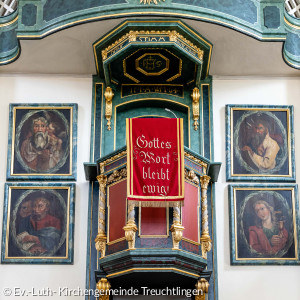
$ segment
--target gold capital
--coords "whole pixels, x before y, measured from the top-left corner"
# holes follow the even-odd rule
[[[211,178],[209,177],[211,176],[204,175],[200,177],[200,182],[202,190],[203,189],[207,189],[208,185],[209,182]]]

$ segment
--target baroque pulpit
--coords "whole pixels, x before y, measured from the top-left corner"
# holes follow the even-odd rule
[[[84,165],[87,179],[90,183],[89,230],[87,268],[87,288],[92,289],[96,287],[103,291],[111,291],[111,296],[123,296],[140,294],[150,296],[166,295],[177,296],[187,296],[189,291],[198,299],[215,299],[217,294],[215,211],[214,183],[217,181],[220,164],[213,161],[212,113],[211,81],[209,70],[212,48],[212,44],[181,21],[173,20],[137,20],[124,22],[94,43],[93,47],[98,75],[94,77],[91,145],[91,161]],[[143,169],[144,173],[128,186],[132,172],[131,163],[132,147],[126,138],[126,119],[142,119],[147,120],[157,118],[181,120],[182,130],[181,148],[182,160],[182,192],[177,200],[153,205],[153,199],[145,204],[144,199],[133,195],[131,189],[135,190],[144,178],[163,178],[170,175],[161,169],[156,175],[147,169]],[[169,195],[165,190],[161,190],[160,202]],[[108,300],[108,293],[104,293],[100,298]],[[166,155],[164,162],[169,162]]]

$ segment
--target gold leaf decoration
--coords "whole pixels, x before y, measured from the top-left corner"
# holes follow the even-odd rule
[[[161,0],[144,0],[140,0],[140,3],[147,4],[151,4],[153,2],[155,4],[159,4],[157,3],[161,1]],[[163,1],[164,1],[166,0],[162,0]]]

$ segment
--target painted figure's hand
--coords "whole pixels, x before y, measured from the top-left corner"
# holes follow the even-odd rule
[[[40,242],[38,237],[36,236],[30,235],[28,235],[24,237],[22,241],[24,243],[31,242],[35,243],[39,243]]]
[[[247,151],[251,153],[252,156],[253,152],[252,149],[248,146],[244,146],[241,150],[242,151]]]
[[[273,246],[279,246],[281,243],[282,238],[278,235],[273,235],[271,239],[271,242]]]

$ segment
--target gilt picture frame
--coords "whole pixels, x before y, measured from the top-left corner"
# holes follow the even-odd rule
[[[230,219],[230,231],[231,265],[296,265],[300,264],[299,255],[299,215],[298,186],[294,184],[285,184],[280,186],[272,184],[257,185],[253,184],[237,185],[228,186]]]
[[[46,264],[72,264],[73,260],[75,197],[75,183],[6,183],[5,188],[3,216],[3,227],[2,236],[1,259],[1,263]]]
[[[295,170],[293,111],[293,106],[274,106],[252,105],[226,105],[226,177],[227,181],[272,181],[295,182],[296,179]]]
[[[65,104],[10,104],[9,109],[9,133],[8,144],[7,167],[7,181],[19,180],[37,180],[41,181],[46,180],[67,180],[69,181],[76,180],[77,142],[77,104],[73,103]]]

